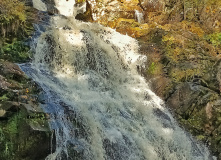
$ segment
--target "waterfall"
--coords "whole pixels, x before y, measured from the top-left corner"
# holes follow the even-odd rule
[[[144,23],[144,18],[143,13],[138,11],[139,10],[135,10],[135,16],[138,22],[140,23]]]
[[[199,144],[183,130],[179,127],[171,115],[165,107],[164,102],[151,91],[146,81],[137,71],[138,66],[143,68],[142,64],[146,61],[146,57],[138,54],[139,47],[136,40],[128,36],[119,34],[114,30],[97,24],[81,22],[74,18],[74,1],[59,0],[55,0],[56,6],[61,15],[55,15],[50,17],[50,25],[38,36],[33,40],[32,49],[35,51],[32,63],[21,65],[22,70],[35,81],[40,85],[44,92],[44,102],[41,107],[50,117],[49,121],[51,129],[55,135],[56,139],[56,150],[47,157],[48,160],[143,160],[205,160],[212,159],[207,148]]]

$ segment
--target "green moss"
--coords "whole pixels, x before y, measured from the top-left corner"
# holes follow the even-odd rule
[[[18,127],[20,124],[21,122],[22,124],[22,117],[23,117],[21,113],[22,112],[19,112],[13,116],[9,121],[5,129],[5,132],[6,130],[7,134],[11,134],[13,136],[17,136],[15,135],[19,132]]]
[[[162,65],[160,63],[156,62],[152,62],[148,68],[147,73],[148,71],[148,74],[155,75],[159,74],[157,75],[162,74]]]
[[[21,108],[18,112],[14,113],[7,121],[0,121],[0,159],[3,160],[7,160],[28,159],[26,160],[35,159],[41,159],[45,158],[46,155],[48,155],[50,138],[50,132],[45,132],[33,131],[28,124],[31,120],[28,115],[29,115],[26,110],[27,109]],[[44,115],[43,113],[34,113],[32,114],[37,116],[38,117],[33,117],[33,119],[38,119],[45,120]],[[43,151],[44,153],[41,152]]]
[[[29,119],[27,119],[27,121],[31,126],[39,128],[43,130],[46,130],[47,131],[49,127],[48,125],[48,121],[46,116],[45,113],[31,113],[33,114],[29,114]]]
[[[150,74],[154,74],[154,72],[156,68],[156,64],[153,62],[152,62],[148,69],[148,71]]]
[[[194,68],[192,69],[193,68],[188,69],[182,68],[184,69],[174,68],[173,68],[169,74],[173,81],[177,83],[179,82],[183,82],[190,81],[196,77],[202,76],[202,74],[203,72],[197,68],[195,70]]]
[[[221,32],[217,33],[213,33],[205,36],[205,38],[208,42],[212,44],[216,47],[219,47],[221,50]]]
[[[196,136],[198,140],[204,140],[205,138],[205,136],[203,135],[199,135],[197,136]]]
[[[14,151],[16,142],[17,141],[15,137],[18,132],[17,125],[18,127],[18,122],[17,115],[14,115],[12,119],[7,123],[3,125],[0,123],[1,124],[1,128],[3,128],[5,129],[0,131],[1,137],[0,155],[0,158],[3,159],[12,159],[12,156],[16,154],[15,153]]]
[[[3,101],[7,101],[9,99],[6,95],[5,93],[4,95],[0,97],[0,102]]]

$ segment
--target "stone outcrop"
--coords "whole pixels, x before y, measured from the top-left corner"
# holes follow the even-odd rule
[[[221,123],[220,119],[221,113],[221,99],[220,94],[200,85],[193,83],[184,83],[177,86],[177,88],[173,94],[169,97],[167,101],[167,105],[172,109],[172,111],[176,116],[182,125],[186,128],[191,131],[192,134],[196,135],[197,139],[204,141],[212,150],[213,152],[221,158],[220,155],[221,149],[220,151],[221,129]]]
[[[44,113],[39,106],[38,97],[38,89],[35,83],[30,81],[20,69],[16,64],[11,63],[0,60],[0,159],[4,160],[9,159],[37,159],[35,160],[45,159],[46,156],[51,153],[52,148],[51,143],[52,138],[51,136],[51,132],[49,129],[48,122],[49,116]]]

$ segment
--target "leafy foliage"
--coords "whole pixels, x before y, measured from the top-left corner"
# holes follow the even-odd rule
[[[11,42],[13,43],[5,43],[1,49],[0,47],[0,59],[2,59],[14,62],[24,62],[29,60],[30,58],[30,56],[29,47],[23,44],[25,43],[21,41],[19,41],[16,39],[15,39]]]
[[[221,32],[217,33],[213,33],[206,36],[205,35],[205,39],[216,47],[217,47],[221,48]]]
[[[28,60],[29,60],[30,55],[28,46],[25,46],[23,42],[25,38],[27,38],[32,33],[33,29],[32,23],[34,19],[33,9],[32,11],[30,11],[30,7],[26,6],[25,5],[25,0],[1,0],[0,3],[0,59],[2,59],[14,62],[24,62]]]
[[[3,23],[9,23],[13,21],[14,20],[18,20],[22,22],[24,22],[27,18],[25,12],[26,7],[25,6],[24,2],[22,2],[18,0],[3,0],[5,1],[0,1],[0,22]]]
[[[5,93],[4,95],[0,97],[0,101],[4,101],[8,100],[8,98]]]
[[[19,0],[3,0],[5,1],[0,1],[0,25],[1,27],[0,34],[4,37],[10,34],[18,35],[18,30],[24,31],[23,30],[24,27],[25,29],[25,25],[27,18],[26,10],[27,8],[25,5],[25,3]]]

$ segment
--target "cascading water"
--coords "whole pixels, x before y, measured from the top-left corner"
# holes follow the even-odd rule
[[[139,23],[143,23],[144,22],[144,18],[143,13],[138,11],[139,10],[135,10],[135,15],[137,19],[137,20]]]
[[[45,32],[33,40],[33,49],[35,52],[33,62],[30,64],[21,65],[21,68],[43,88],[46,98],[43,107],[44,111],[50,115],[50,127],[54,131],[56,138],[56,151],[46,158],[50,160],[58,159],[79,160],[155,160],[201,160],[212,159],[207,149],[199,145],[178,126],[170,114],[164,106],[163,101],[154,94],[149,88],[147,83],[143,77],[138,74],[137,68],[145,61],[145,57],[138,54],[138,46],[136,40],[124,35],[119,34],[115,30],[96,24],[80,22],[74,19],[73,10],[74,1],[59,0],[55,0],[58,9],[62,15],[55,15],[51,17],[50,24]]]

